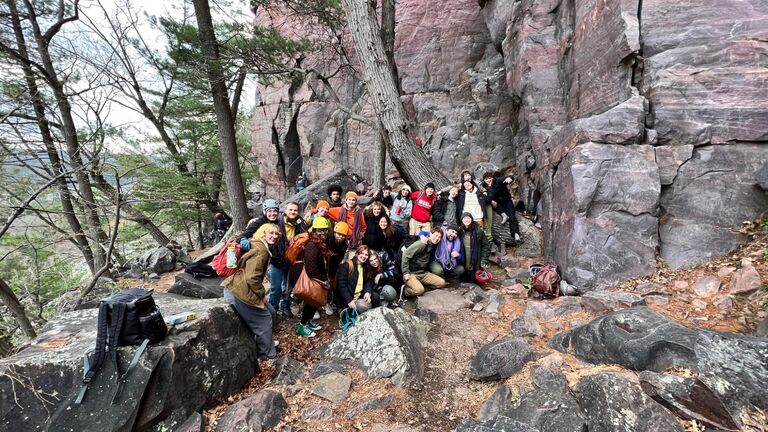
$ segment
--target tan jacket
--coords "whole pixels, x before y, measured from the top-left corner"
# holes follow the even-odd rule
[[[249,305],[260,308],[265,308],[266,292],[263,282],[267,271],[271,255],[266,245],[261,241],[257,240],[253,240],[251,249],[239,258],[238,263],[238,267],[245,269],[227,278],[221,284],[226,288],[239,300]]]

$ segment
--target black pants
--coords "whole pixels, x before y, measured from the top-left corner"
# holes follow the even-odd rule
[[[519,234],[519,228],[517,219],[515,215],[515,207],[511,201],[505,202],[497,202],[497,207],[493,210],[499,214],[505,213],[509,219],[510,232],[514,240],[514,234]]]
[[[318,308],[309,305],[305,303],[303,308],[301,320],[301,324],[304,325],[308,324],[310,320],[314,317],[314,315],[318,310]]]

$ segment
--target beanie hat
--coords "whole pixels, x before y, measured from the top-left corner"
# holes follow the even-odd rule
[[[358,198],[358,194],[353,191],[348,191],[345,195],[345,200],[349,198],[353,198],[357,200]]]
[[[467,212],[463,212],[461,216],[461,220],[465,219],[463,218],[466,217],[470,217],[474,222],[474,219],[471,213]]]
[[[453,223],[452,223],[447,225],[446,230],[453,230],[458,232],[459,230],[459,226]],[[469,215],[469,213],[465,213],[468,215]]]
[[[432,182],[428,182],[427,184],[426,182],[425,189],[430,188],[435,189],[435,184]]]
[[[404,184],[402,185],[401,185],[399,190],[407,190],[410,194],[411,190],[410,185]]]
[[[351,234],[349,225],[345,222],[341,221],[342,222],[337,222],[334,227],[334,232],[337,233],[347,236],[350,236]]]
[[[327,218],[320,216],[315,216],[312,223],[311,229],[313,230],[324,229],[328,229],[330,228],[330,224]]]
[[[425,237],[429,237],[431,233],[429,232],[431,231],[423,230],[419,232],[418,236],[420,237],[424,236]]]
[[[325,200],[319,200],[316,205],[315,209],[319,209],[321,207],[330,207],[329,203]]]

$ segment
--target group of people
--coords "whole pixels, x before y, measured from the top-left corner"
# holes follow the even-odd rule
[[[447,277],[454,277],[461,281],[476,282],[476,270],[487,268],[491,251],[488,218],[494,211],[510,221],[511,234],[518,239],[514,205],[506,186],[511,179],[488,173],[483,176],[482,186],[475,183],[471,173],[464,171],[459,184],[438,192],[432,183],[426,183],[422,189],[414,191],[407,185],[401,185],[397,193],[385,185],[366,208],[358,207],[358,194],[353,191],[344,192],[340,186],[332,185],[327,190],[328,200],[321,199],[301,218],[298,202],[287,202],[281,207],[275,199],[265,199],[261,216],[250,221],[247,227],[236,239],[242,252],[237,264],[244,270],[223,282],[224,295],[253,330],[260,355],[273,358],[276,354],[272,337],[272,326],[278,312],[285,317],[291,317],[292,288],[303,271],[329,290],[329,304],[324,307],[330,315],[332,308],[355,310],[358,314],[379,306],[397,307],[405,298],[421,295],[427,290],[445,287]],[[298,335],[313,338],[322,327],[314,320],[319,318],[318,308],[305,303],[295,329]],[[295,262],[289,264],[285,257],[293,239],[304,233],[308,236]],[[263,283],[266,276],[269,280],[269,294]]]

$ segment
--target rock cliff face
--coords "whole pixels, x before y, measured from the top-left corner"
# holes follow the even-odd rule
[[[724,1],[604,0],[449,0],[442,2],[403,0],[398,3],[395,54],[403,94],[402,99],[430,158],[442,170],[452,176],[483,161],[516,166],[525,204],[540,215],[545,237],[545,254],[562,266],[564,279],[583,287],[599,287],[653,271],[657,253],[672,267],[687,266],[728,252],[745,239],[732,229],[768,210],[768,67],[768,2],[764,0]],[[303,168],[315,180],[342,164],[348,171],[371,177],[375,132],[329,101],[328,93],[315,80],[299,80],[261,92],[263,97],[253,120],[253,143],[270,193],[282,193]],[[364,117],[372,114],[363,85],[350,73],[340,73],[331,80],[342,102]],[[305,59],[333,72],[333,62]]]

